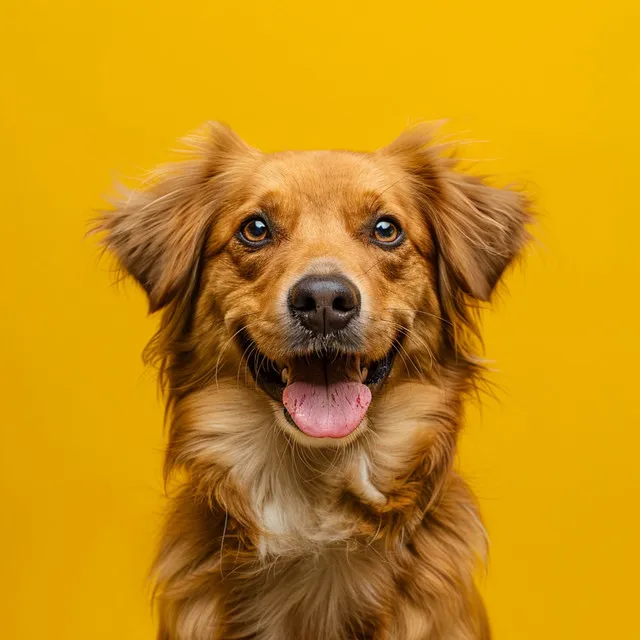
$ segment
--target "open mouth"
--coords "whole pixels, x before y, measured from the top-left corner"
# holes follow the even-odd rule
[[[310,437],[319,438],[343,438],[353,432],[363,420],[372,398],[371,390],[384,382],[391,371],[399,345],[394,340],[394,345],[383,358],[373,361],[368,360],[363,354],[341,352],[333,349],[301,356],[293,356],[285,362],[279,363],[269,359],[261,353],[246,331],[241,331],[238,335],[241,350],[247,355],[247,364],[257,384],[272,398],[283,405],[284,415],[290,424]]]

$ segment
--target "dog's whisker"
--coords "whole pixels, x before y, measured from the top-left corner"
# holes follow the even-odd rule
[[[242,368],[244,359],[246,354],[246,359],[247,363],[245,366],[245,386],[247,386],[247,378],[248,362],[257,348],[254,344],[251,343],[247,346],[246,346],[242,352],[238,366],[236,377],[236,388],[239,388],[239,384],[240,372]]]
[[[381,258],[376,261],[370,266],[362,272],[361,273],[356,275],[355,278],[357,280],[361,279],[363,277],[373,269],[379,265],[384,259],[382,256]]]
[[[418,309],[412,308],[400,308],[388,307],[383,309],[386,311],[400,311],[416,313],[421,315],[425,315],[439,320],[449,325],[453,326],[451,322],[445,318],[439,315],[433,313]]]
[[[396,341],[399,354],[403,360],[407,369],[407,373],[411,378],[404,356],[405,356],[413,366],[421,380],[425,380],[424,373],[420,367],[418,367],[413,358],[408,353],[402,344],[402,343]],[[371,318],[372,321],[379,321],[388,323],[396,327],[401,334],[405,336],[411,336],[411,331],[403,325],[394,321],[378,318],[377,319]],[[422,344],[427,350],[431,358],[432,368],[434,364],[434,360],[432,352],[424,342]]]
[[[243,353],[246,353],[246,358],[244,364],[244,383],[245,387],[249,387],[249,377],[250,369],[249,362],[251,358],[255,357],[255,355],[259,354],[256,344],[250,343],[245,349]],[[243,366],[243,358],[241,357],[236,376],[236,388],[239,388],[239,382],[240,372]]]
[[[218,381],[218,375],[220,363],[223,356],[227,348],[231,344],[235,337],[248,328],[249,324],[245,324],[238,329],[224,344],[217,359],[216,364],[214,371],[214,378],[217,390],[219,390]]]

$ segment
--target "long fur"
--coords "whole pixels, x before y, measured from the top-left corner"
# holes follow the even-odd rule
[[[176,483],[154,569],[160,640],[347,640],[468,640],[490,638],[488,621],[473,576],[486,557],[486,538],[474,496],[452,467],[465,399],[482,373],[474,352],[479,333],[474,311],[479,301],[488,301],[505,268],[514,260],[528,240],[529,203],[521,193],[489,186],[486,180],[458,172],[454,161],[430,145],[431,131],[417,127],[377,153],[318,152],[264,155],[246,145],[224,125],[210,124],[195,138],[195,156],[160,172],[144,189],[125,196],[100,218],[96,228],[123,268],[141,283],[149,297],[151,311],[162,311],[160,327],[146,354],[160,365],[167,403],[169,434],[165,463],[166,481]],[[248,355],[237,344],[238,327],[251,332],[262,351],[275,360],[282,351],[280,317],[272,303],[309,261],[312,229],[280,254],[248,256],[234,248],[233,231],[260,198],[277,199],[278,213],[293,230],[302,210],[340,201],[322,219],[328,226],[350,207],[363,207],[374,187],[378,197],[404,209],[412,239],[400,256],[374,254],[347,239],[332,245],[335,258],[356,276],[367,297],[372,326],[368,339],[372,350],[388,349],[395,326],[401,327],[402,345],[392,374],[372,403],[364,432],[339,447],[311,447],[281,427],[273,402],[255,384],[246,366]]]

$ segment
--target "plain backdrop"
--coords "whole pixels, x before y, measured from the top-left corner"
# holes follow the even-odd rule
[[[167,158],[177,139],[208,119],[227,120],[250,143],[266,150],[327,147],[371,150],[386,144],[410,122],[449,117],[444,132],[474,141],[464,152],[505,181],[523,181],[539,201],[538,241],[524,267],[509,274],[508,292],[485,318],[486,353],[494,363],[497,400],[485,398],[484,409],[471,408],[458,464],[479,495],[492,543],[488,576],[481,579],[497,640],[640,638],[637,610],[640,538],[638,448],[640,436],[638,304],[640,211],[638,205],[640,4],[632,0],[595,3],[571,1],[341,2],[308,3],[165,0],[11,1],[3,3],[0,45],[1,290],[0,305],[0,635],[8,640],[136,640],[155,637],[145,581],[163,507],[161,478],[162,412],[152,371],[144,370],[139,355],[155,324],[135,286],[114,287],[108,262],[99,262],[95,242],[84,239],[87,223],[117,177],[129,180]]]

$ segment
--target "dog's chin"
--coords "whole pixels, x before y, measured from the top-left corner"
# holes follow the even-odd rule
[[[276,423],[283,432],[302,444],[314,447],[338,447],[347,445],[359,437],[368,427],[367,411],[373,396],[385,382],[391,372],[399,346],[396,340],[384,357],[375,360],[362,353],[332,347],[303,354],[293,354],[277,362],[266,357],[246,332],[239,332],[238,337],[242,351],[248,354],[247,365],[256,383],[269,397]]]

